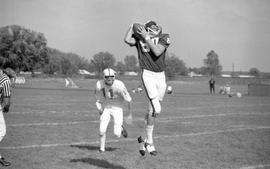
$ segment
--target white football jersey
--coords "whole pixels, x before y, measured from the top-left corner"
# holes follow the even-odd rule
[[[113,84],[111,85],[113,86],[109,86],[105,84],[104,80],[101,80],[97,81],[96,86],[96,95],[98,100],[100,100],[100,101],[104,107],[112,106],[121,107],[123,106],[123,102],[125,101],[130,102],[132,99],[125,86],[123,82],[119,80],[115,79]]]

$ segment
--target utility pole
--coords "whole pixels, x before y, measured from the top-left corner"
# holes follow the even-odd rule
[[[232,77],[234,77],[234,63],[232,63]]]

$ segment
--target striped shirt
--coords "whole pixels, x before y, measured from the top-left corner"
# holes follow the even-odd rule
[[[2,73],[4,74],[0,75],[0,92],[1,98],[4,97],[10,97],[11,95],[11,83],[9,78],[6,74]]]

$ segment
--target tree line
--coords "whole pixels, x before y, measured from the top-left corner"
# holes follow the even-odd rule
[[[79,69],[83,69],[100,74],[104,68],[110,67],[116,70],[121,74],[128,72],[139,72],[138,61],[136,56],[132,55],[125,56],[124,61],[117,61],[113,54],[106,51],[100,52],[87,59],[74,53],[67,53],[47,46],[47,40],[43,34],[17,25],[11,25],[0,28],[0,67],[9,67],[13,69],[17,72],[24,71],[30,71],[33,75],[35,71],[39,71],[49,75],[64,75],[69,76],[76,75]],[[187,68],[186,63],[174,54],[167,53],[166,60],[166,73],[167,77],[172,79],[180,75],[186,76],[191,71],[198,74],[217,76],[221,74],[222,70],[222,67],[220,63],[218,54],[213,50],[211,50],[203,61],[204,66],[197,68]],[[250,71],[257,75],[260,70],[254,68]]]

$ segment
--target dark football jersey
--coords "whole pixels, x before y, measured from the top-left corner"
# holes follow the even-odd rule
[[[165,47],[165,51],[159,56],[155,56],[155,55],[150,49],[150,48],[147,43],[142,41],[143,40],[136,39],[136,46],[138,53],[138,58],[140,66],[142,69],[146,69],[155,72],[160,72],[164,71],[166,66],[165,63],[165,57],[168,46],[169,48],[170,42],[169,34],[160,34],[160,35],[153,37],[151,37],[151,40],[156,44],[160,44],[164,46]]]

